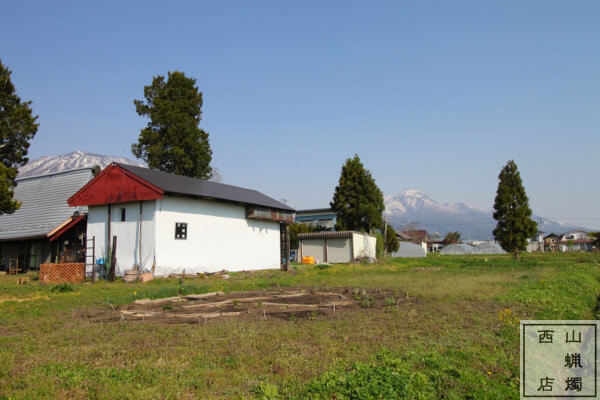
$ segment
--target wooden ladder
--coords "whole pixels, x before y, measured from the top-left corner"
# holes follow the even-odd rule
[[[92,238],[86,238],[86,246],[85,261],[84,280],[85,278],[85,271],[87,271],[88,265],[91,265],[91,281],[93,284],[96,280],[95,255],[95,236],[92,236]],[[91,257],[91,263],[89,260]],[[91,246],[89,245],[91,241]]]

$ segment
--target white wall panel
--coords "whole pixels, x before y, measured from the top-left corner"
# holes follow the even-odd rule
[[[367,257],[370,258],[376,258],[376,237],[365,234],[357,233],[353,233],[352,237],[353,243],[354,259]]]
[[[156,275],[167,275],[171,273],[180,273],[185,269],[185,273],[214,272],[225,269],[230,271],[280,268],[280,230],[278,222],[250,220],[246,219],[244,206],[192,198],[168,196],[157,201],[155,225],[156,233]],[[187,223],[187,240],[175,239],[175,226],[177,222]]]
[[[140,263],[139,240],[140,203],[136,202],[111,204],[111,236],[117,236],[117,255],[116,274],[120,277],[125,271]],[[96,245],[96,259],[101,258],[107,259],[106,247],[113,242],[107,236],[108,206],[89,206],[87,231],[88,239],[95,235]],[[154,244],[155,240],[154,219],[155,201],[144,201],[142,207],[142,240],[141,244],[142,254],[142,270],[150,270],[154,259]],[[125,221],[121,221],[122,209],[125,209]]]

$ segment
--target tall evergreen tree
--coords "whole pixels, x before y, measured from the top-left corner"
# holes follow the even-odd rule
[[[0,215],[15,212],[21,204],[14,197],[14,190],[18,168],[28,161],[27,155],[30,142],[36,134],[39,124],[36,123],[37,117],[32,114],[31,101],[23,102],[16,94],[15,88],[10,79],[11,71],[3,65],[0,59]]]
[[[385,235],[385,253],[390,254],[399,251],[399,240],[397,236],[396,232],[392,226],[388,224],[387,227],[384,227]]]
[[[141,100],[134,100],[137,113],[150,119],[146,127],[142,129],[138,139],[138,143],[132,144],[132,151],[135,156],[144,160],[150,168],[166,172],[203,179],[208,179],[212,177],[213,173],[210,163],[212,159],[212,152],[208,138],[208,133],[199,128],[202,111],[203,97],[196,84],[196,80],[185,76],[183,72],[168,72],[167,80],[163,75],[154,77],[151,85],[144,87],[145,102]]]
[[[537,223],[531,219],[532,212],[529,206],[529,202],[516,163],[510,160],[501,171],[499,175],[499,183],[495,200],[493,217],[497,220],[497,225],[493,232],[494,236],[504,250],[513,254],[514,258],[518,260],[520,252],[526,250],[527,243],[527,239],[535,235],[537,231]]]
[[[374,229],[382,226],[382,213],[384,209],[383,196],[381,191],[377,186],[370,172],[364,168],[364,167],[357,154],[351,159],[347,159],[342,169],[340,178],[330,205],[332,209],[337,215],[336,230],[354,230],[370,232]]]

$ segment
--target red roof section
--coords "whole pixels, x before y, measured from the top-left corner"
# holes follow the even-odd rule
[[[69,230],[79,222],[86,217],[84,215],[80,215],[80,216],[72,218],[70,222],[66,224],[57,231],[52,234],[49,238],[50,243],[51,242],[53,241]]]
[[[70,198],[67,201],[70,206],[88,206],[109,204],[126,202],[158,199],[163,197],[163,190],[115,164],[111,164],[89,182]]]

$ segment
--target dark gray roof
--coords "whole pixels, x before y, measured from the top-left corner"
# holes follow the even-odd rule
[[[130,172],[167,193],[192,196],[257,206],[289,211],[294,211],[293,209],[278,201],[263,194],[258,191],[194,178],[157,171],[146,168],[118,163],[115,163],[120,167]]]
[[[87,207],[69,207],[66,200],[77,192],[80,188],[89,182],[93,176],[90,168],[64,171],[41,176],[18,178],[14,197],[22,203],[20,208],[13,214],[0,215],[0,241],[45,237],[52,230],[71,216],[76,211],[87,212]]]
[[[298,239],[330,239],[347,238],[351,238],[353,234],[365,235],[373,237],[375,236],[364,232],[352,231],[322,231],[320,232],[304,233],[298,234]]]
[[[334,211],[330,208],[319,208],[315,209],[311,209],[297,210],[296,213],[299,214],[303,214],[322,213],[334,213]]]

